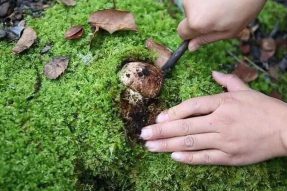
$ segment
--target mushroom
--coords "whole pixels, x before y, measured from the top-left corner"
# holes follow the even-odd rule
[[[163,84],[163,74],[161,70],[157,67],[153,65],[141,62],[130,62],[125,65],[120,72],[120,79],[123,84],[134,91],[139,93],[140,94],[145,98],[153,98],[157,96],[160,92]]]

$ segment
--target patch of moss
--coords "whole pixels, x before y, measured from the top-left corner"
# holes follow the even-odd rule
[[[168,154],[161,154],[157,155],[146,152],[141,145],[131,146],[125,136],[125,127],[119,111],[120,92],[123,88],[119,81],[117,74],[122,62],[129,58],[135,58],[141,60],[152,60],[154,55],[144,47],[146,38],[152,37],[172,48],[176,48],[181,41],[175,32],[179,21],[169,16],[165,4],[151,0],[134,1],[130,0],[119,0],[117,4],[118,8],[132,11],[135,15],[140,32],[119,32],[112,35],[102,33],[96,37],[90,50],[89,45],[92,32],[87,22],[88,16],[94,11],[112,7],[112,2],[101,0],[83,0],[78,2],[76,7],[68,8],[58,4],[48,10],[43,18],[37,19],[28,18],[28,24],[37,31],[39,39],[36,45],[23,55],[17,56],[11,54],[13,43],[5,42],[0,42],[0,143],[0,190],[145,190],[284,190],[287,182],[286,159],[279,159],[257,165],[239,168],[191,166],[183,165],[173,162]],[[206,47],[196,53],[186,55],[167,78],[163,92],[160,98],[169,107],[191,97],[221,92],[223,90],[212,81],[210,74],[212,70],[221,68],[222,64],[230,61],[224,50],[233,48],[229,42],[221,42]],[[54,57],[66,55],[70,57],[71,61],[67,71],[59,80],[53,81],[47,79],[43,73],[44,65]],[[65,32],[70,26],[83,23],[86,31],[84,38],[78,41],[67,41],[63,38]],[[268,15],[274,12],[274,7],[279,7],[270,1],[261,19],[269,26],[273,24]],[[45,55],[39,53],[48,43],[54,44],[51,52]],[[83,60],[84,56],[91,57],[90,63]]]

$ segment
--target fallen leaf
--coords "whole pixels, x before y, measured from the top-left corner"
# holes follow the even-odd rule
[[[237,65],[233,73],[234,74],[244,81],[244,82],[248,83],[253,81],[257,79],[258,78],[258,74],[257,70],[251,67],[244,61],[243,61]]]
[[[266,38],[262,40],[261,45],[261,50],[260,61],[262,62],[266,62],[275,55],[276,51],[276,43],[274,39],[270,38]]]
[[[78,39],[82,37],[84,33],[84,29],[83,26],[79,25],[78,26],[74,26],[68,30],[65,34],[65,38],[69,40],[71,40]]]
[[[172,55],[172,51],[163,45],[156,42],[152,39],[151,38],[146,41],[146,47],[150,50],[156,52],[158,55],[158,57],[156,61],[155,60],[155,65],[159,67],[160,68],[162,68],[164,65],[169,59]]]
[[[92,14],[89,19],[89,22],[93,27],[98,28],[98,27],[103,29],[107,31],[111,34],[117,31],[124,30],[138,31],[137,30],[137,26],[135,22],[135,18],[134,18],[133,14],[127,11],[123,11],[112,9],[106,9],[108,10],[104,10],[98,11]]]
[[[68,66],[69,62],[69,58],[65,57],[57,57],[59,58],[54,58],[51,62],[45,65],[44,72],[47,77],[47,78],[52,79],[57,79],[60,75],[64,73]]]
[[[28,27],[26,28],[25,28],[21,37],[14,48],[13,47],[13,52],[17,54],[21,53],[25,50],[29,49],[34,43],[37,38],[37,34],[36,33],[32,28]]]
[[[74,0],[60,0],[64,5],[69,6],[75,6],[76,5],[76,1]]]
[[[251,51],[251,45],[249,43],[243,42],[240,44],[240,49],[243,55],[249,55]]]
[[[261,46],[262,49],[266,51],[275,51],[276,49],[276,43],[274,39],[270,38],[264,38],[266,39],[262,39]]]
[[[241,41],[248,41],[251,37],[251,32],[250,28],[247,27],[245,28],[239,33],[239,37]]]

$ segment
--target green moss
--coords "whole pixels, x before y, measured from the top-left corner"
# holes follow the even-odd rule
[[[88,16],[96,10],[113,7],[111,3],[103,0],[81,0],[75,8],[67,8],[58,4],[48,10],[43,18],[37,19],[28,18],[28,23],[37,31],[39,39],[36,45],[26,53],[20,56],[10,54],[14,43],[0,42],[0,89],[1,93],[0,102],[0,190],[127,190],[284,190],[286,183],[286,160],[282,159],[247,167],[236,168],[191,166],[181,165],[172,161],[168,154],[155,155],[145,151],[141,145],[131,146],[126,139],[124,125],[119,113],[119,95],[123,88],[118,79],[117,73],[123,61],[130,57],[148,61],[154,57],[144,46],[146,38],[152,37],[174,49],[181,42],[176,33],[178,20],[171,18],[164,4],[151,0],[134,1],[130,0],[119,0],[117,4],[120,9],[131,10],[135,15],[139,28],[139,32],[121,32],[111,35],[104,33],[98,35],[89,50],[89,43],[92,31],[87,23]],[[230,61],[224,50],[232,47],[231,43],[221,42],[209,46],[196,53],[186,55],[167,78],[161,98],[167,106],[172,106],[187,98],[220,92],[221,88],[213,82],[210,76],[211,71],[222,67],[222,64]],[[47,79],[43,73],[43,66],[54,57],[68,55],[71,61],[67,71],[59,80],[53,81]],[[86,31],[84,38],[78,41],[66,41],[62,36],[70,26],[83,23]],[[265,22],[269,25],[269,13],[274,11],[274,4],[270,1],[262,17]],[[53,50],[47,55],[39,54],[47,43],[53,43]],[[82,56],[92,56],[90,63],[83,61]]]

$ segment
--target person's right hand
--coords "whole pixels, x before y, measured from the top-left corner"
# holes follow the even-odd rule
[[[179,34],[184,40],[191,39],[189,46],[189,51],[195,51],[203,45],[220,40],[227,39],[235,37],[251,22],[255,19],[264,6],[266,0],[206,0],[202,1],[196,0],[184,0],[184,5],[186,17],[179,25],[178,30]]]

